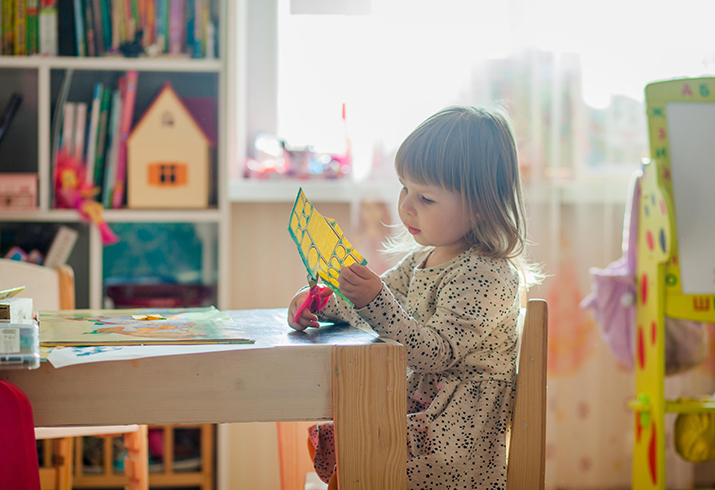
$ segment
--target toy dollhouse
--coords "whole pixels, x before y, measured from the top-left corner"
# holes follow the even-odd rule
[[[129,208],[208,208],[209,192],[210,150],[214,143],[198,123],[169,82],[166,82],[155,99],[135,126],[127,141],[127,204]]]

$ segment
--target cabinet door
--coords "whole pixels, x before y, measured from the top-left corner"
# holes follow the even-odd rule
[[[120,239],[118,243],[103,248],[103,260],[104,306],[122,308],[158,307],[162,308],[195,307],[216,305],[218,266],[218,225],[214,223],[146,223],[112,223],[111,227]]]
[[[38,72],[36,68],[8,68],[0,71],[0,120],[14,94],[18,94],[21,98],[19,106],[11,119],[0,121],[0,173],[38,173]]]

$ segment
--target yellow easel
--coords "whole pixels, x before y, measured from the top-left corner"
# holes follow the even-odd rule
[[[669,134],[668,108],[681,110],[705,103],[715,103],[715,78],[700,78],[675,80],[650,84],[646,88],[646,99],[651,155],[656,159],[644,164],[639,204],[638,251],[636,270],[638,298],[636,310],[637,323],[635,345],[636,399],[630,404],[635,412],[635,423],[632,490],[665,490],[665,441],[664,414],[670,412],[679,413],[715,410],[715,403],[709,402],[665,400],[663,383],[665,371],[664,316],[701,321],[715,321],[715,293],[683,294],[678,250],[671,164],[673,145]],[[676,166],[681,170],[691,162],[676,161]],[[710,208],[701,211],[713,215]],[[715,183],[711,182],[712,192],[715,192]],[[715,139],[715,124],[711,131]],[[715,230],[715,219],[711,224]]]

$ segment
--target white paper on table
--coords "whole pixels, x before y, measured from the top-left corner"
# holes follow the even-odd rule
[[[54,368],[58,368],[89,363],[138,359],[142,358],[203,353],[220,352],[233,350],[246,349],[267,348],[258,346],[254,344],[221,344],[195,345],[180,345],[162,346],[158,345],[142,346],[100,346],[55,348],[50,353],[47,358]]]

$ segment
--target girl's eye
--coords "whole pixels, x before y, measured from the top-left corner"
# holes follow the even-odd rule
[[[431,204],[436,202],[423,196],[422,199],[426,204]]]

